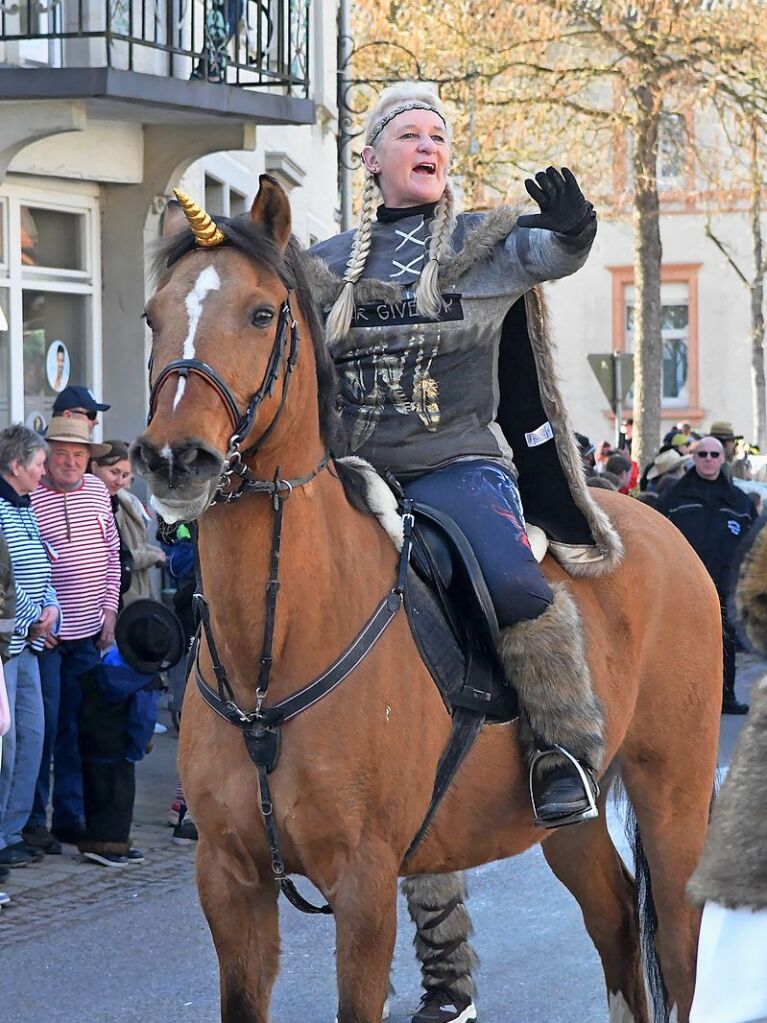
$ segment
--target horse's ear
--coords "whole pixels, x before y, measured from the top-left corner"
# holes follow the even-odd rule
[[[263,173],[259,178],[259,190],[254,200],[250,213],[251,219],[267,236],[271,237],[281,252],[285,251],[291,236],[292,229],[290,204],[285,191],[274,178]]]
[[[189,224],[180,203],[176,200],[172,199],[167,202],[163,218],[162,231],[162,238],[176,233]]]

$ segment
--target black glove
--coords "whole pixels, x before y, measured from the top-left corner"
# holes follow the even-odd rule
[[[551,166],[544,171],[536,173],[535,180],[525,179],[526,190],[540,208],[540,214],[520,216],[517,223],[520,227],[544,229],[571,236],[578,235],[595,215],[592,204],[585,199],[572,172],[566,167],[560,172]]]

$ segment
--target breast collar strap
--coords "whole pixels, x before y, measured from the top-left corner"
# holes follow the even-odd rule
[[[268,692],[272,663],[272,650],[279,583],[280,552],[284,503],[295,488],[317,475],[327,462],[327,455],[317,469],[299,480],[287,481],[281,479],[279,467],[271,484],[257,480],[259,492],[271,493],[274,514],[269,577],[266,588],[266,611],[260,668],[253,711],[243,711],[236,703],[234,692],[218,654],[210,619],[210,609],[203,590],[196,524],[192,529],[197,584],[194,603],[198,626],[187,664],[188,671],[193,666],[197,688],[204,701],[223,719],[241,729],[248,753],[258,769],[261,809],[270,849],[273,877],[283,893],[296,908],[308,913],[332,913],[329,906],[314,907],[298,893],[292,881],[288,878],[279,849],[268,777],[278,764],[281,726],[328,695],[363,661],[394,619],[403,603],[412,538],[413,517],[410,501],[403,501],[403,541],[395,584],[382,600],[349,646],[321,675],[289,696],[268,707],[263,706]],[[217,691],[204,680],[199,661],[200,638],[204,631],[216,681]]]

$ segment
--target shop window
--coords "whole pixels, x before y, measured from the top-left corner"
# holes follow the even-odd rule
[[[81,383],[89,380],[87,313],[88,298],[83,295],[23,289],[24,416],[26,420],[37,414],[49,419],[56,396],[69,383]]]
[[[0,381],[6,382],[10,380],[10,317],[9,288],[0,287]],[[0,430],[11,423],[10,392],[8,387],[0,383]]]
[[[666,419],[682,413],[694,419],[703,414],[698,405],[698,288],[697,275],[700,264],[669,264],[661,267],[661,328],[663,348],[662,387],[662,413]],[[613,311],[613,350],[632,351],[634,346],[635,314],[634,272],[632,267],[612,267]],[[630,391],[625,405],[631,408],[634,393]]]
[[[98,203],[94,196],[81,196],[7,183],[0,198],[0,427],[22,419],[33,428],[44,429],[50,418],[55,397],[68,383],[83,384],[100,394],[100,357],[97,348],[100,321]]]
[[[85,216],[57,210],[21,205],[20,212],[21,234],[20,239],[22,268],[47,268],[57,270],[86,271],[84,235]]]

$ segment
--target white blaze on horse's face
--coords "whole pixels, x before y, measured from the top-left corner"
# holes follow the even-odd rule
[[[200,273],[192,289],[186,297],[185,301],[188,317],[188,330],[183,347],[182,359],[195,359],[195,343],[197,331],[202,313],[203,303],[209,292],[219,290],[221,286],[221,280],[214,266],[207,266]],[[173,405],[174,412],[184,393],[186,385],[186,377],[179,377],[176,394]]]

